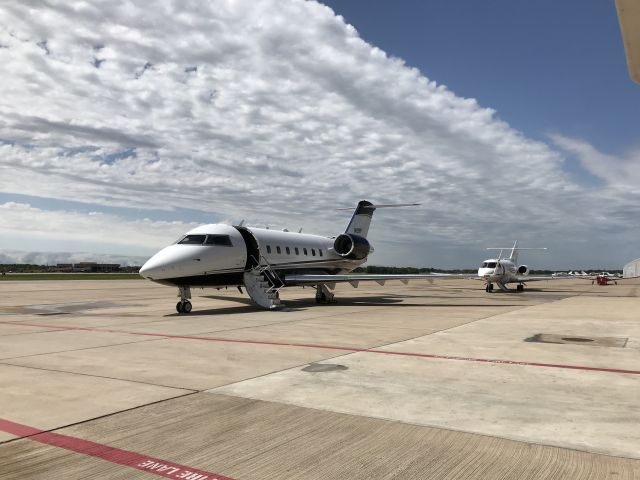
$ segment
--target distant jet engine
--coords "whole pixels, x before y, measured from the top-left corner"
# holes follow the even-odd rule
[[[518,274],[523,275],[528,275],[530,271],[530,270],[527,265],[522,265],[518,267]]]
[[[366,258],[371,251],[373,250],[366,238],[357,235],[344,233],[337,236],[334,242],[334,249],[337,254],[345,258],[359,260]]]

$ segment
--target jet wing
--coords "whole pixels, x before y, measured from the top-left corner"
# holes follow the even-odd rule
[[[616,4],[623,41],[627,59],[629,73],[631,77],[635,82],[640,83],[640,3],[635,0],[616,0]]]
[[[408,274],[404,275],[400,274],[354,274],[334,275],[320,274],[316,275],[312,274],[293,274],[284,276],[284,283],[289,286],[298,285],[315,285],[322,284],[351,283],[355,288],[361,282],[368,282],[372,281],[382,285],[387,281],[398,280],[406,284],[411,280],[425,280],[432,281],[435,279],[442,279],[447,278],[451,279],[462,278],[472,278],[471,276],[454,274]]]
[[[557,280],[565,278],[573,278],[571,277],[555,277],[548,275],[550,276],[519,276],[514,279],[505,283],[518,283],[522,282],[526,283],[529,282],[538,281]]]

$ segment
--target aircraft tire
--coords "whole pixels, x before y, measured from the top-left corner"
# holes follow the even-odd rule
[[[185,301],[182,307],[183,313],[190,313],[192,310],[192,306],[191,302],[187,301]]]
[[[176,305],[176,311],[179,313],[183,313],[183,306],[182,302],[178,302]]]

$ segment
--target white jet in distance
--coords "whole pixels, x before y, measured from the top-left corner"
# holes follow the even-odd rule
[[[486,250],[501,250],[497,259],[488,259],[483,262],[478,270],[478,276],[486,282],[485,292],[492,292],[494,282],[503,291],[508,291],[507,284],[512,283],[517,283],[516,291],[523,291],[526,282],[548,280],[556,278],[551,276],[529,276],[530,268],[526,265],[518,265],[518,254],[520,250],[546,250],[546,247],[540,248],[526,248],[517,246],[517,240],[512,247],[502,247],[504,248],[491,247]],[[509,258],[502,259],[502,251],[511,249],[511,253]]]
[[[339,282],[349,282],[355,289],[361,281],[375,281],[382,285],[386,280],[401,280],[405,284],[412,279],[432,279],[452,276],[443,274],[387,275],[361,275],[348,273],[365,262],[374,249],[366,238],[373,213],[377,208],[388,207],[411,206],[419,204],[376,205],[364,200],[359,202],[344,233],[331,237],[256,228],[239,225],[235,226],[216,224],[200,226],[190,231],[175,243],[161,250],[145,263],[139,272],[142,276],[155,282],[178,287],[180,300],[175,307],[179,313],[189,313],[192,309],[190,287],[209,287],[218,288],[230,286],[245,287],[250,297],[257,305],[269,309],[277,308],[280,303],[278,291],[283,287],[308,285],[316,288],[316,302],[321,303],[331,303],[334,297],[330,290]]]

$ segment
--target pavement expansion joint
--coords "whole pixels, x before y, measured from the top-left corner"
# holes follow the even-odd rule
[[[53,372],[97,378],[127,382],[139,384],[179,390],[187,390],[196,393],[202,391],[184,387],[179,387],[132,379],[130,378],[101,375],[90,373],[85,373],[76,371],[41,367],[39,366],[24,365],[8,362],[4,360],[0,360],[0,365],[5,365],[20,368],[26,368],[36,370]]]
[[[156,341],[156,340],[160,340],[163,338],[150,338],[152,339],[138,340],[127,342],[121,342],[110,344],[85,347],[73,349],[69,349],[57,351],[51,351],[40,353],[36,353],[27,355],[10,357],[0,358],[0,361],[11,360],[49,355],[60,353],[66,353],[87,350],[99,349],[106,348],[123,345]],[[32,332],[31,335],[36,335],[43,332]],[[63,332],[63,330],[61,329],[56,331]],[[123,331],[118,333],[128,333]],[[112,333],[110,332],[104,332],[107,333]]]
[[[53,428],[45,430],[40,430],[36,433],[0,441],[0,445],[6,444],[24,439],[37,434],[54,432],[72,427],[81,425],[98,420],[116,416],[120,414],[155,405],[165,402],[182,398],[201,393],[196,391],[192,391],[186,393],[143,404],[102,415],[63,425]]]

